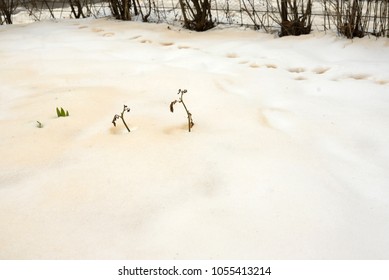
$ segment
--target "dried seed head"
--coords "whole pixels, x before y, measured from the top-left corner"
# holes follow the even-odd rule
[[[116,114],[114,117],[112,122],[116,128],[116,120],[119,119],[119,115]]]
[[[178,101],[176,100],[174,101],[172,101],[170,105],[170,110],[173,114],[174,110],[174,104]]]

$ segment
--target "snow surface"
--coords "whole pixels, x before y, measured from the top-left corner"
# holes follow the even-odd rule
[[[200,34],[162,24],[150,24],[99,19],[86,19],[18,25],[0,26],[0,259],[389,259],[389,40],[368,38],[349,40],[318,32],[306,36],[277,38],[272,35],[236,28],[217,28]],[[169,111],[169,103],[177,98],[178,89],[187,89],[184,99],[193,116],[195,127],[188,133],[186,114],[180,103],[176,104],[174,114]],[[128,133],[119,119],[115,128],[111,122],[114,115],[120,113],[125,103],[132,110],[124,116],[132,131]],[[57,118],[55,107],[69,109],[70,117]],[[38,129],[36,120],[44,125]]]

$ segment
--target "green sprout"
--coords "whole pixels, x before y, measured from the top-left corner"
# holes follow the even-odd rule
[[[128,131],[129,132],[131,132],[124,119],[124,112],[130,112],[130,108],[126,105],[124,105],[123,110],[120,115],[116,114],[114,117],[112,122],[115,127],[116,127],[116,121],[120,118]]]
[[[183,95],[188,91],[185,89],[183,90],[179,89],[178,94],[180,95],[179,99],[172,101],[170,105],[170,110],[173,114],[174,110],[174,105],[177,103],[182,103],[183,106],[187,114],[188,124],[188,131],[191,132],[191,129],[194,125],[193,118],[192,120],[192,115],[187,108],[187,107],[184,102],[183,97]]]
[[[39,128],[43,128],[43,124],[41,122],[37,121],[36,120],[37,124],[36,126]]]
[[[57,106],[56,110],[58,118],[59,117],[65,117],[69,116],[69,112],[67,110],[65,111],[61,106],[60,110]]]

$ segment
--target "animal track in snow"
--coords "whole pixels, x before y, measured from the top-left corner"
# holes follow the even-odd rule
[[[152,41],[147,39],[144,39],[139,42],[143,44],[146,43],[152,43]]]
[[[305,72],[305,69],[301,67],[292,67],[294,68],[289,68],[288,71],[292,73],[300,73]]]
[[[107,32],[106,33],[104,29],[98,28],[93,28],[92,31],[96,33],[100,33],[105,32],[105,33],[102,34],[103,37],[111,37],[115,35],[115,33],[113,32]]]
[[[314,69],[313,68],[313,72],[317,74],[323,74],[329,70],[331,69],[328,67],[318,67]]]
[[[352,79],[358,81],[368,81],[373,82],[377,84],[384,85],[389,82],[388,80],[384,80],[380,79],[381,80],[376,79],[370,75],[365,73],[358,73],[348,74],[346,73],[342,75],[332,79],[334,81],[339,81],[345,79]]]
[[[106,37],[111,37],[115,35],[116,34],[112,32],[109,32],[105,33],[101,36]]]
[[[104,32],[104,29],[98,28],[93,28],[92,31],[97,33]]]
[[[189,49],[192,47],[186,46],[181,45],[177,47],[179,48],[177,49]]]
[[[352,74],[348,76],[349,78],[357,80],[365,80],[369,78],[370,77],[369,75],[360,73],[361,74]]]
[[[298,76],[294,78],[294,79],[298,81],[307,80],[307,78],[303,76]]]
[[[265,65],[267,68],[276,69],[277,69],[277,65],[273,64],[267,64]]]
[[[278,67],[277,65],[273,64],[265,64],[264,66],[269,69],[277,69]],[[260,64],[256,63],[251,63],[249,66],[249,67],[254,68],[260,68],[261,66]],[[245,62],[240,62],[241,64],[246,63],[248,63],[248,61],[243,61]]]
[[[226,56],[228,58],[236,58],[239,56],[235,53],[227,53]]]
[[[374,82],[380,85],[384,85],[389,83],[389,80],[377,80]]]
[[[171,46],[175,44],[172,42],[160,42],[159,44],[163,46]]]
[[[254,68],[258,68],[261,66],[255,63],[251,63],[249,66],[249,67]]]

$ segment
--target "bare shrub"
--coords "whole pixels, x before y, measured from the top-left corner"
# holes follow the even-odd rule
[[[62,9],[64,7],[64,3],[57,2],[50,0],[20,0],[20,2],[21,6],[27,10],[29,14],[29,16],[33,18],[34,20],[38,21],[40,20],[43,13],[43,11],[47,11],[50,15],[50,18],[55,19],[54,10],[56,4],[58,5],[62,5]],[[71,1],[69,0],[63,0],[66,1]]]
[[[334,23],[339,34],[351,39],[355,37],[363,37],[367,34],[371,34],[375,36],[389,36],[389,0],[372,0],[368,1],[354,0],[325,0],[324,5],[327,13]]]
[[[86,6],[87,8],[87,4],[86,1],[78,0],[68,0],[72,13],[75,18],[84,18],[86,17],[83,11],[83,7]]]
[[[116,19],[125,20],[131,20],[131,15],[130,11],[131,7],[131,1],[129,0],[109,0],[111,10],[112,14]],[[136,0],[132,0],[134,1]]]
[[[17,0],[0,0],[0,24],[12,24],[12,15],[15,11],[19,4],[19,1]]]
[[[137,6],[143,22],[148,22],[148,19],[151,14],[152,8],[152,1],[150,0],[141,0],[141,2],[138,0],[136,0]],[[142,1],[142,5],[141,3]]]
[[[255,0],[242,0],[243,5],[242,10],[242,11],[246,13],[252,22],[254,26],[255,29],[259,29],[263,28],[267,33],[269,31],[268,30],[265,24],[266,18],[268,22],[269,16],[269,10],[265,11],[267,12],[259,11],[255,6]],[[267,9],[269,9],[269,5],[267,5]]]
[[[372,34],[378,36],[384,36],[389,37],[389,0],[384,0],[380,1],[378,0],[374,0],[376,1],[372,1],[368,2],[368,4],[372,5],[371,11],[373,12],[373,21]]]
[[[330,14],[336,26],[338,33],[347,37],[347,38],[362,37],[365,35],[365,29],[362,21],[363,11],[364,2],[357,0],[350,0],[346,1],[342,0],[329,0],[330,10]]]
[[[179,0],[184,20],[184,24],[185,28],[192,30],[199,31],[205,31],[214,27],[214,22],[212,21],[211,8],[211,4],[210,0]]]
[[[285,36],[292,35],[297,36],[310,33],[312,25],[312,0],[277,0],[277,10],[279,16],[274,19],[280,26],[281,28],[280,36]]]

